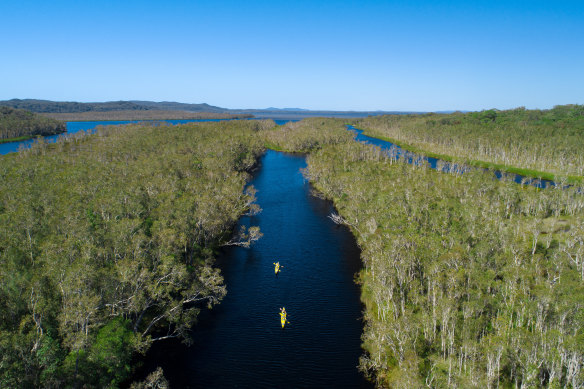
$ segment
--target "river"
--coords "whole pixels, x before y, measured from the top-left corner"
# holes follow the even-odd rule
[[[263,210],[259,215],[241,217],[239,225],[258,226],[265,235],[249,249],[234,247],[223,250],[217,261],[229,292],[222,302],[212,310],[203,310],[193,330],[193,346],[187,347],[178,342],[169,341],[153,344],[136,379],[142,378],[158,366],[162,367],[172,388],[211,388],[242,387],[265,388],[284,387],[297,388],[320,387],[349,388],[372,387],[357,369],[361,353],[360,338],[363,327],[359,287],[354,282],[354,277],[361,268],[360,252],[352,235],[346,227],[336,225],[327,217],[333,210],[332,203],[312,196],[309,184],[302,177],[300,169],[306,167],[305,156],[267,150],[251,182],[257,190],[258,203]],[[92,129],[99,125],[124,124],[130,122],[68,122],[68,133]],[[391,143],[363,135],[362,131],[349,127],[357,133],[357,140],[374,144],[388,150],[395,146]],[[283,330],[280,326],[279,308],[285,306],[289,322]],[[283,267],[279,277],[274,274],[274,261],[279,261]],[[9,143],[11,151],[0,150],[1,154],[17,151],[20,146]],[[427,158],[430,167],[437,168],[438,160]],[[194,121],[169,121],[175,124]]]
[[[263,210],[259,215],[242,217],[239,223],[247,226],[258,225],[265,235],[249,249],[237,247],[227,249],[218,259],[229,293],[217,307],[201,314],[199,323],[194,329],[194,344],[188,348],[177,343],[169,342],[154,345],[148,353],[144,371],[148,372],[160,365],[173,388],[211,388],[242,387],[265,388],[287,387],[291,388],[314,387],[348,388],[371,387],[357,369],[362,329],[360,291],[353,278],[361,267],[360,252],[352,235],[347,228],[335,225],[327,216],[333,211],[332,203],[310,195],[310,186],[303,178],[299,169],[306,167],[305,157],[268,150],[261,160],[260,167],[251,183],[258,190],[257,199]],[[286,307],[289,322],[283,330],[280,325],[279,307]],[[274,261],[279,261],[283,267],[279,276],[274,275]]]
[[[263,210],[259,215],[242,217],[238,223],[248,226],[259,225],[264,236],[249,249],[237,247],[226,248],[219,256],[217,263],[223,274],[228,293],[222,302],[212,310],[204,310],[193,330],[194,343],[190,348],[172,340],[154,344],[143,361],[142,378],[158,366],[162,366],[172,388],[207,388],[242,387],[265,388],[284,387],[297,388],[320,387],[349,388],[372,387],[357,369],[362,351],[360,347],[363,326],[359,287],[353,279],[361,268],[360,251],[350,231],[345,227],[334,224],[327,216],[333,212],[332,203],[311,195],[310,185],[302,177],[300,169],[306,167],[305,156],[284,153],[268,150],[262,158],[251,184],[258,190],[257,199]],[[134,121],[102,122],[67,122],[67,134],[93,129],[97,126],[126,124]],[[0,145],[0,154],[15,152],[32,144],[33,140]],[[289,325],[280,328],[279,307],[287,307]],[[273,273],[275,260],[283,266],[279,277]],[[176,124],[207,120],[174,120],[167,123]],[[44,138],[53,143],[61,134]],[[274,120],[279,126],[289,120]]]

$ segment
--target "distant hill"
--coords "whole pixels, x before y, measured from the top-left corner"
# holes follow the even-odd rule
[[[27,99],[11,99],[13,100],[0,101],[0,106],[4,106],[19,109],[24,109],[32,112],[41,113],[63,113],[86,112],[92,111],[101,112],[127,110],[147,110],[152,108],[143,106],[127,101],[103,102],[90,103],[70,102],[58,102],[45,100]]]
[[[301,119],[309,117],[325,117],[356,118],[389,114],[406,114],[419,112],[375,111],[328,111],[322,110],[316,111],[300,108],[279,108],[271,107],[264,109],[229,109],[210,105],[205,103],[197,104],[164,101],[160,102],[146,101],[141,100],[83,103],[77,102],[58,102],[45,100],[27,99],[14,99],[0,102],[0,106],[6,106],[14,108],[24,109],[34,112],[46,114],[68,113],[104,112],[124,111],[124,115],[131,110],[137,114],[142,111],[176,111],[196,113],[206,113],[240,115],[252,115],[259,118],[286,119]],[[120,121],[121,113],[114,115]],[[144,117],[151,115],[148,113],[142,112]]]
[[[38,135],[47,136],[62,133],[66,131],[66,126],[64,122],[38,115],[29,111],[0,106],[0,142],[17,138],[22,139],[31,138]]]
[[[202,112],[225,113],[231,110],[228,109],[210,105],[205,103],[198,104],[194,104],[174,102],[163,101],[163,102],[139,101],[132,101],[130,102],[142,106],[147,107],[150,109],[156,109],[172,111]]]

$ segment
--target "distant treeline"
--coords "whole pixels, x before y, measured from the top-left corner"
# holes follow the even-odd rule
[[[95,111],[75,113],[44,113],[40,115],[66,121],[102,121],[125,120],[154,120],[187,119],[236,119],[253,118],[252,114],[233,114],[205,112],[197,112],[158,110],[131,110],[115,111],[99,112]]]
[[[141,101],[130,101],[133,103],[153,109],[172,111],[204,112],[221,113],[226,113],[231,110],[228,109],[210,105],[205,103],[198,104],[194,104],[174,102],[162,101],[164,102]]]
[[[66,131],[66,126],[64,122],[50,118],[44,117],[25,110],[9,108],[10,107],[0,107],[0,143],[3,140],[19,138],[29,138],[39,135],[44,136],[62,133]]]
[[[226,293],[222,276],[214,266],[214,256],[221,245],[248,245],[261,235],[258,228],[251,227],[232,237],[231,229],[242,214],[258,212],[253,188],[244,189],[251,169],[265,148],[256,133],[274,125],[274,121],[254,121],[191,124],[180,126],[135,125],[99,127],[93,135],[77,133],[50,144],[41,139],[29,149],[0,157],[0,388],[116,388],[131,376],[133,354],[146,352],[154,342],[170,338],[189,339],[188,330],[196,321],[200,311],[216,304]],[[162,376],[158,370],[150,379],[160,381]],[[136,388],[161,386],[135,385]]]
[[[297,108],[290,108],[280,109],[276,108],[258,109],[229,109],[210,105],[205,103],[195,104],[164,101],[159,102],[135,100],[127,101],[85,103],[73,102],[57,102],[44,100],[26,99],[13,99],[6,101],[0,101],[0,106],[7,106],[24,109],[40,113],[74,113],[120,111],[148,111],[153,110],[224,114],[228,114],[247,117],[267,118],[274,119],[288,119],[299,120],[310,117],[328,117],[349,118],[364,117],[372,115],[393,114],[403,114],[408,112],[358,111],[315,111]],[[100,120],[98,119],[71,119],[75,120]]]
[[[519,185],[510,180],[495,181],[492,174],[478,169],[462,174],[438,172],[423,165],[410,165],[383,152],[379,148],[349,140],[345,126],[337,120],[315,119],[285,125],[263,133],[266,143],[276,148],[294,151],[309,151],[305,175],[325,197],[334,201],[337,214],[330,218],[351,228],[362,251],[363,268],[358,281],[362,287],[362,299],[366,307],[363,346],[366,351],[360,362],[360,369],[380,387],[397,388],[536,388],[582,388],[584,384],[584,197],[577,187],[539,189]]]
[[[113,111],[124,111],[147,110],[151,108],[140,105],[127,101],[123,101],[96,103],[64,102],[57,102],[44,100],[26,99],[22,100],[18,99],[11,99],[13,100],[0,101],[0,106],[4,106],[26,110],[38,113],[74,113],[94,111],[100,112]]]
[[[518,167],[526,171],[519,173],[551,179],[568,176],[584,176],[584,105],[564,105],[548,110],[528,110],[524,108],[503,111],[493,110],[465,113],[405,115],[390,115],[366,118],[357,121],[356,126],[365,130],[368,135],[387,138],[406,147],[422,153],[438,155],[469,163],[483,162],[510,167]]]
[[[183,111],[203,113],[230,113],[229,109],[213,106],[206,104],[191,104],[172,102],[131,101],[91,102],[93,103],[69,102],[61,102],[45,100],[31,99],[11,99],[13,100],[0,101],[0,106],[6,106],[14,108],[23,109],[38,113],[72,113],[95,112],[126,111],[146,111],[151,110],[174,111]],[[234,114],[241,114],[241,112],[234,112]]]

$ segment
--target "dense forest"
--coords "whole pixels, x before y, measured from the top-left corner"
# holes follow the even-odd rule
[[[275,127],[273,121],[234,121],[173,126],[141,125],[102,127],[93,135],[78,133],[50,145],[39,139],[30,149],[0,157],[0,387],[116,387],[128,381],[132,370],[132,357],[147,350],[153,342],[176,337],[189,342],[189,328],[196,322],[199,311],[218,303],[226,292],[220,272],[213,267],[216,250],[223,245],[248,245],[262,236],[257,227],[231,234],[234,224],[242,214],[258,212],[253,188],[244,189],[249,173],[266,146],[272,149],[308,153],[306,175],[320,195],[332,200],[337,210],[329,218],[351,228],[362,251],[363,268],[356,280],[361,284],[365,324],[360,369],[380,387],[408,388],[429,387],[523,387],[584,387],[584,197],[579,186],[540,189],[494,178],[493,173],[474,169],[463,174],[433,171],[424,164],[409,165],[373,146],[355,142],[344,120],[316,118]],[[531,137],[516,137],[514,146],[526,151],[533,147],[533,138],[554,140],[553,132],[544,124],[531,127]],[[150,383],[133,383],[136,389],[164,382],[163,372],[156,370],[149,377]],[[560,130],[574,133],[571,143],[582,144],[583,132],[568,124]],[[400,122],[399,116],[352,122],[356,124]],[[572,123],[577,106],[564,107],[567,123]],[[583,160],[584,148],[571,150],[571,160]],[[484,113],[437,116],[450,118],[480,116]],[[404,123],[434,117],[423,115],[403,119]],[[457,144],[452,143],[447,153],[456,157]],[[491,121],[484,121],[485,132],[494,127]]]
[[[321,194],[334,201],[338,213],[330,216],[335,222],[348,225],[354,233],[362,250],[363,269],[358,279],[362,286],[362,298],[366,307],[363,345],[366,351],[359,367],[380,386],[398,388],[441,387],[576,387],[584,386],[584,198],[578,188],[552,188],[543,190],[518,185],[509,180],[496,181],[491,173],[477,170],[460,175],[434,171],[423,165],[410,165],[390,157],[376,147],[345,140],[346,131],[339,121],[320,119],[287,125],[265,133],[269,143],[290,151],[310,151],[306,175]]]
[[[406,148],[427,155],[435,155],[444,159],[451,159],[484,166],[495,166],[522,174],[549,179],[571,176],[581,182],[584,171],[584,105],[566,105],[547,110],[528,110],[521,108],[506,111],[490,110],[479,112],[443,114],[393,115],[366,118],[356,122],[356,126],[365,130],[366,134],[376,137],[386,138]]]
[[[0,142],[10,140],[21,140],[31,138],[38,135],[43,136],[58,134],[66,131],[66,126],[64,122],[49,118],[44,117],[25,110],[9,108],[10,107],[0,107]]]
[[[271,121],[231,121],[177,126],[146,126],[140,125],[100,127],[94,135],[79,132],[50,145],[40,140],[29,149],[0,157],[0,388],[30,387],[117,387],[130,377],[132,356],[146,351],[153,342],[176,337],[188,342],[188,329],[195,323],[200,310],[215,304],[227,293],[221,275],[213,265],[216,250],[223,245],[248,245],[262,235],[257,228],[251,227],[232,236],[231,230],[241,214],[258,212],[253,188],[243,189],[251,170],[265,147],[255,133],[275,124]],[[149,380],[164,382],[161,371],[154,371]],[[150,387],[139,383],[134,387]]]

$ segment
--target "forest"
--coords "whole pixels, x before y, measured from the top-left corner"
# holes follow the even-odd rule
[[[288,151],[309,151],[308,168],[304,173],[321,195],[332,200],[338,213],[331,215],[331,219],[352,229],[362,250],[363,269],[358,277],[365,307],[365,327],[362,339],[365,351],[359,368],[380,387],[403,388],[432,387],[476,388],[515,387],[579,388],[584,384],[584,199],[580,189],[574,187],[541,189],[519,185],[509,180],[495,180],[492,173],[476,170],[462,174],[438,172],[423,164],[409,165],[388,155],[376,147],[347,140],[345,127],[337,120],[318,119],[283,126],[264,135],[271,144]]]
[[[112,126],[98,128],[95,134],[77,133],[50,144],[40,139],[30,149],[0,157],[0,388],[30,387],[62,388],[82,386],[88,388],[120,387],[132,374],[132,357],[144,353],[155,342],[170,338],[179,338],[189,342],[188,330],[195,323],[199,312],[216,304],[227,293],[221,275],[213,265],[216,251],[223,245],[249,245],[262,235],[254,226],[232,235],[232,227],[242,214],[258,212],[253,188],[243,188],[264,147],[256,132],[275,124],[271,121],[229,121],[178,126],[144,125]]]
[[[356,122],[357,127],[365,130],[366,134],[375,137],[384,138],[407,149],[425,155],[485,167],[491,167],[533,177],[555,180],[568,179],[577,182],[583,182],[584,168],[584,105],[562,105],[549,110],[529,110],[522,108],[502,111],[496,110],[489,110],[478,112],[444,114],[390,115],[365,118]]]
[[[54,119],[44,117],[25,110],[9,108],[0,106],[0,143],[16,140],[23,140],[38,136],[44,136],[58,134],[62,133],[66,131],[66,126],[64,122]]]
[[[233,233],[233,226],[241,215],[260,212],[253,187],[243,189],[265,148],[307,154],[307,168],[302,172],[319,196],[332,200],[336,209],[329,218],[352,229],[361,250],[363,269],[356,275],[364,307],[363,354],[358,368],[379,387],[402,388],[528,388],[578,388],[584,386],[584,200],[581,187],[560,185],[542,189],[495,178],[492,171],[441,172],[430,169],[425,163],[409,164],[373,146],[356,142],[346,125],[380,124],[381,128],[446,118],[479,124],[461,128],[441,123],[471,147],[474,131],[492,132],[490,147],[495,147],[498,117],[507,113],[496,112],[495,123],[482,112],[446,115],[418,115],[346,120],[313,118],[276,127],[274,121],[233,121],[172,126],[156,124],[99,127],[94,134],[76,133],[49,145],[39,138],[30,149],[0,157],[0,387],[75,387],[82,383],[86,388],[129,386],[134,357],[146,352],[153,343],[175,337],[189,343],[189,329],[196,323],[199,312],[220,302],[227,290],[213,260],[222,245],[249,246],[263,234],[255,227]],[[582,144],[584,135],[576,124],[579,105],[532,113],[544,123],[528,127],[530,132],[504,147],[536,151],[536,138],[556,143],[557,134],[572,133],[571,144]],[[584,148],[565,147],[565,161],[583,161]],[[452,141],[442,152],[457,158],[460,145]],[[517,109],[510,114],[530,118],[531,111]],[[156,369],[149,379],[164,381],[163,373]],[[535,164],[552,172],[551,164],[537,160]],[[557,174],[573,174],[564,163]],[[146,387],[145,383],[132,383],[133,388]],[[521,159],[511,164],[526,167]],[[566,126],[557,125],[566,116]]]

